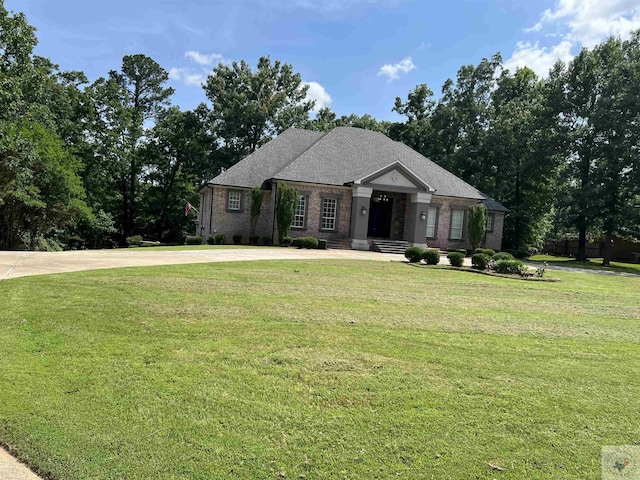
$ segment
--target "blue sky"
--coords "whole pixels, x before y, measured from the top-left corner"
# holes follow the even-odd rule
[[[170,73],[170,83],[177,91],[172,101],[186,110],[207,99],[199,84],[217,63],[245,60],[254,68],[260,56],[266,55],[290,64],[310,85],[310,93],[319,106],[328,105],[338,114],[370,114],[379,119],[399,119],[391,110],[396,96],[404,98],[417,84],[426,83],[438,94],[444,80],[455,77],[459,66],[475,63],[500,51],[509,69],[527,64],[543,76],[556,59],[570,60],[583,46],[592,47],[610,35],[627,36],[632,30],[640,28],[640,2],[636,0],[453,0],[442,2],[419,0],[114,0],[107,2],[81,0],[5,0],[8,10],[25,12],[29,22],[38,29],[39,44],[35,53],[48,57],[65,70],[83,70],[91,81],[119,67],[124,54],[142,53],[151,57]]]

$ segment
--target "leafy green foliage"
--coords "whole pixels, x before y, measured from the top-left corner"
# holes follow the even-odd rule
[[[327,247],[328,241],[325,239],[318,239],[318,243],[317,248],[320,249],[327,249]]]
[[[460,252],[450,252],[447,256],[451,265],[455,267],[462,267],[463,265],[464,260],[464,256],[465,255]]]
[[[488,213],[487,209],[484,205],[476,204],[469,208],[468,215],[468,229],[469,239],[473,250],[476,250],[481,243],[485,236]]]
[[[137,245],[141,245],[143,241],[143,239],[142,235],[134,235],[126,238],[126,242],[128,246]]]
[[[472,265],[477,268],[481,270],[487,269],[490,261],[491,261],[491,257],[484,253],[474,253],[472,256]]]
[[[526,268],[525,264],[520,260],[499,260],[495,262],[494,269],[496,273],[507,274],[520,275]]]
[[[240,244],[242,241],[243,236],[240,234],[234,234],[232,237],[234,244]]]
[[[206,242],[204,242],[204,237],[200,236],[186,236],[185,241],[186,245],[202,245]]]
[[[255,226],[258,220],[261,213],[263,200],[265,192],[262,191],[259,186],[255,185],[251,192],[250,219],[250,231],[252,235],[255,231]]]
[[[514,256],[510,253],[506,252],[498,252],[493,255],[493,260],[497,262],[497,261],[502,260],[515,260]]]
[[[423,251],[421,256],[422,260],[424,260],[427,265],[435,265],[439,264],[440,259],[440,255],[439,250],[435,249],[427,249]]]
[[[489,257],[493,257],[496,253],[495,250],[491,249],[481,248],[476,248],[473,253],[482,253],[488,255]]]
[[[309,113],[313,107],[313,102],[305,100],[308,86],[304,85],[300,74],[294,73],[291,65],[276,60],[273,64],[269,57],[260,57],[255,73],[245,61],[217,65],[208,77],[203,88],[212,106],[210,113],[210,127],[221,140],[219,155],[223,156],[225,167],[231,166],[269,140],[290,127],[298,125],[307,120]]]
[[[408,247],[405,251],[404,255],[410,263],[419,263],[422,258],[423,249],[419,247],[411,246],[413,247]]]
[[[262,239],[262,243],[265,245],[270,245],[272,244],[272,240],[270,236],[263,236]]]
[[[276,209],[276,215],[278,234],[279,243],[282,244],[284,238],[288,235],[295,213],[295,208],[297,203],[298,195],[297,189],[288,185],[288,184],[282,182],[277,184]]]

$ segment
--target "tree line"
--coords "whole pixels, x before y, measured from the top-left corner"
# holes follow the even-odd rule
[[[590,50],[585,49],[568,64],[557,63],[546,78],[540,78],[530,69],[506,70],[499,55],[460,68],[455,79],[446,80],[438,99],[426,84],[418,85],[391,108],[405,119],[400,122],[380,121],[369,115],[337,115],[327,107],[312,115],[314,103],[306,99],[307,87],[290,65],[262,57],[255,70],[244,61],[216,65],[202,86],[206,100],[192,110],[182,110],[171,103],[173,89],[167,86],[168,74],[155,60],[141,54],[123,56],[121,67],[92,82],[81,71],[62,71],[54,63],[33,53],[38,39],[22,13],[8,12],[0,0],[0,249],[96,248],[119,245],[134,234],[166,242],[178,242],[193,230],[193,220],[183,214],[186,202],[198,204],[197,187],[290,127],[327,131],[341,125],[377,130],[413,148],[511,209],[505,224],[504,247],[524,250],[539,247],[547,236],[570,232],[579,234],[583,246],[586,237],[640,236],[640,168],[638,159],[640,143],[640,32],[625,41],[614,37]]]

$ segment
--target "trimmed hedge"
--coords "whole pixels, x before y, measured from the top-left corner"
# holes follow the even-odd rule
[[[500,260],[495,263],[494,269],[496,273],[504,274],[508,274],[519,275],[525,273],[526,267],[522,261],[518,260]]]
[[[481,248],[477,248],[474,252],[474,254],[480,253],[488,255],[489,257],[493,257],[495,254],[496,253],[495,250],[491,249]]]
[[[514,260],[515,258],[510,253],[504,252],[498,252],[493,256],[493,260],[497,262],[497,261],[502,260]]]
[[[240,244],[242,241],[242,237],[244,237],[240,234],[234,234],[232,237],[234,244]]]
[[[211,245],[215,245],[216,244],[215,237],[213,234],[210,234],[207,239],[207,244]]]
[[[413,247],[408,247],[405,251],[404,255],[410,263],[419,263],[422,258],[423,249],[419,248],[421,247],[411,246]]]
[[[327,249],[327,245],[328,241],[325,239],[318,239],[318,244],[317,248],[320,249]]]
[[[252,245],[257,245],[260,237],[257,235],[251,235],[249,238],[249,243]]]
[[[224,234],[216,234],[214,238],[216,246],[217,245],[221,245],[225,244],[225,242],[226,238]]]
[[[203,245],[204,243],[204,237],[200,236],[186,236],[185,241],[186,245]]]
[[[132,235],[134,236],[127,237],[126,240],[127,245],[130,246],[134,245],[138,246],[142,244],[143,240],[143,239],[142,235]]]
[[[464,256],[468,255],[467,254],[467,250],[465,249],[447,249],[446,251],[449,253],[460,253]]]
[[[452,251],[454,252],[450,252],[447,256],[451,265],[455,267],[462,267],[463,265],[465,255],[459,251]]]
[[[294,240],[293,238],[289,236],[285,236],[282,241],[281,246],[287,247],[292,245]]]
[[[293,246],[299,248],[312,249],[316,249],[318,246],[318,239],[314,237],[298,237],[293,239]]]
[[[425,261],[427,265],[436,265],[439,263],[440,259],[440,255],[439,250],[435,249],[427,249],[422,252],[421,258]]]
[[[487,254],[481,252],[477,252],[472,257],[472,265],[476,268],[481,270],[485,270],[488,266],[490,261],[491,261],[491,257]]]

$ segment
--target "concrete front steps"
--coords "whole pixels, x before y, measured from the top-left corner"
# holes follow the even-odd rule
[[[400,254],[404,254],[406,249],[411,246],[409,242],[403,241],[399,241],[383,239],[372,239],[371,242],[372,246],[372,250],[378,252],[383,253]]]

